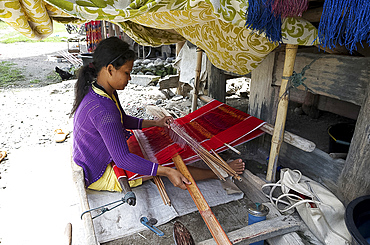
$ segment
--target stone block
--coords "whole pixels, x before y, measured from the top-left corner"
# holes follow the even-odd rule
[[[133,84],[141,85],[142,86],[149,86],[152,82],[152,84],[156,84],[161,77],[160,76],[148,75],[131,75],[131,80],[129,82]]]

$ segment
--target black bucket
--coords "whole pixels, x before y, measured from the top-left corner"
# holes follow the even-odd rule
[[[353,136],[355,128],[355,124],[351,123],[340,123],[331,126],[330,125],[328,129],[329,139],[329,153],[348,153],[351,140]]]
[[[89,65],[89,63],[93,62],[93,53],[84,53],[80,55],[81,58],[83,62],[83,66],[88,65]]]
[[[363,245],[370,245],[370,195],[367,196],[364,196],[357,198],[349,203],[346,209],[345,216],[345,222],[348,230],[352,236],[357,242],[358,244]]]

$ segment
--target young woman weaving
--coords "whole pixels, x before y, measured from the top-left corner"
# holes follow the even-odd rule
[[[169,117],[165,117],[158,120],[145,120],[126,115],[121,106],[116,90],[123,90],[131,79],[130,75],[135,57],[134,51],[130,50],[128,44],[115,37],[103,40],[99,43],[93,55],[93,62],[81,69],[75,88],[75,99],[72,111],[74,115],[73,159],[84,171],[86,187],[99,190],[122,191],[113,170],[112,164],[134,173],[151,176],[165,176],[171,181],[173,185],[182,189],[186,189],[185,184],[191,184],[180,172],[175,169],[161,166],[129,152],[127,140],[132,134],[126,129],[140,129],[154,126],[163,127],[169,127],[173,119]],[[195,180],[211,178],[217,178],[210,169],[188,168]],[[229,164],[236,172],[242,173],[244,169],[244,163],[239,159]],[[141,185],[142,179],[129,182],[131,186]]]

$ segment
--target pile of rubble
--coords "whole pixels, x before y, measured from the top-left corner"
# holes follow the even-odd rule
[[[177,74],[177,69],[173,67],[173,64],[175,60],[175,57],[169,57],[165,60],[160,59],[162,58],[158,58],[154,60],[150,59],[139,59],[135,60],[134,65],[132,72],[132,74],[137,75],[153,75],[163,77],[167,75],[173,75]]]

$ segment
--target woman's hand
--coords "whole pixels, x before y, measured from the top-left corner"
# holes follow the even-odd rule
[[[170,128],[170,124],[173,122],[173,118],[170,116],[166,116],[157,120],[144,120],[143,119],[142,128],[146,128],[155,126],[162,127],[166,127]]]
[[[185,190],[186,189],[186,185],[184,184],[190,185],[191,183],[191,182],[177,170],[172,168],[160,166],[160,165],[158,166],[157,175],[162,176],[166,176],[171,182],[175,187],[178,187]]]
[[[158,120],[156,120],[157,124],[156,126],[161,127],[166,127],[170,128],[170,124],[173,122],[173,118],[170,116],[166,116]]]

